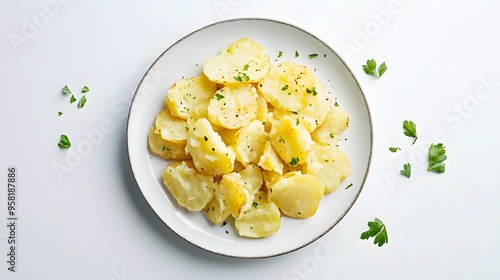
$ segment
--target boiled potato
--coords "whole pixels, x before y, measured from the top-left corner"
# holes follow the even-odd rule
[[[205,100],[209,100],[213,95],[217,89],[217,85],[211,81],[204,75],[200,75],[193,78],[187,78],[179,80],[167,91],[166,105],[172,115],[187,120],[189,113]]]
[[[244,212],[237,218],[235,220],[235,226],[241,236],[244,236],[254,238],[260,238],[270,236],[279,230],[281,223],[281,216],[280,211],[276,205],[268,200],[266,195],[264,192],[260,192],[255,195],[251,208]]]
[[[310,133],[307,130],[300,122],[298,118],[292,119],[292,117],[286,115],[280,120],[274,122],[270,133],[270,140],[273,148],[282,160],[289,165],[295,165],[304,163],[305,160],[310,147],[313,143]]]
[[[259,160],[258,165],[264,169],[264,170],[278,172],[276,173],[283,174],[283,168],[284,166],[282,161],[278,154],[275,151],[270,141],[266,141],[265,146],[264,144],[263,152]]]
[[[255,87],[249,84],[240,84],[236,85],[225,85],[222,89],[218,90],[212,98],[207,108],[208,114],[208,119],[214,124],[219,125],[225,128],[232,129],[240,128],[248,124],[257,117],[257,112],[259,108],[258,96]]]
[[[264,125],[261,121],[255,120],[251,122],[251,123],[240,129],[236,135],[235,142],[233,147],[236,153],[237,158],[241,163],[245,164],[254,163],[258,163],[261,156],[263,154],[264,146],[268,141],[269,137],[269,133],[265,131]]]
[[[284,62],[272,67],[268,74],[258,85],[258,89],[269,103],[271,103],[274,107],[284,111],[296,112],[302,109],[308,104],[310,99],[313,95],[313,89],[315,85],[315,76],[307,67],[290,62]]]
[[[152,127],[148,135],[148,145],[151,152],[165,159],[169,160],[173,159],[177,160],[190,159],[192,155],[186,154],[185,150],[186,142],[176,143],[164,140],[159,133],[156,132],[156,128]]]
[[[311,135],[313,140],[317,143],[320,143],[334,145],[338,142],[339,133],[340,134],[347,128],[349,121],[349,116],[346,111],[341,108],[337,106],[331,106],[327,116],[323,124],[314,131]]]
[[[308,154],[304,168],[305,173],[311,174],[317,176],[323,184],[324,188],[324,194],[328,194],[338,188],[344,179],[351,174],[351,168],[350,163],[346,155],[335,145],[327,145],[313,144]]]
[[[186,153],[191,153],[196,169],[202,173],[212,175],[220,175],[229,173],[233,171],[235,158],[236,157],[233,149],[225,145],[225,144],[219,134],[213,130],[212,126],[208,120],[204,118],[201,118],[190,125],[186,147]]]
[[[203,73],[211,80],[217,83],[223,84],[236,83],[254,83],[260,81],[268,72],[271,66],[269,55],[261,45],[251,39],[245,38],[241,38],[224,49],[217,57],[208,58],[205,62],[203,68]]]
[[[238,171],[238,175],[239,173],[243,182],[243,187],[246,189],[250,196],[252,196],[256,194],[258,190],[262,187],[263,183],[263,178],[262,171],[257,165],[253,164],[249,164],[242,170]]]
[[[155,122],[156,128],[156,132],[159,132],[162,138],[165,140],[176,143],[185,143],[187,139],[188,132],[186,120],[179,118],[173,116],[168,109],[164,109],[156,117]]]
[[[180,162],[175,162],[168,165],[163,172],[163,180],[164,184],[180,205],[191,211],[199,211],[203,209],[212,198],[214,193],[214,181],[211,176],[203,175],[196,172],[194,165],[191,161],[184,161]]]
[[[308,218],[315,214],[318,208],[324,193],[323,187],[321,181],[316,176],[309,174],[302,174],[299,172],[292,172],[286,174],[269,187],[268,197],[270,201],[274,202],[283,213],[284,215],[295,218]]]
[[[325,120],[329,111],[331,102],[330,98],[325,86],[323,84],[319,79],[320,78],[315,77],[315,84],[312,90],[312,95],[308,103],[304,108],[297,112],[284,111],[279,109],[274,110],[274,114],[276,119],[281,119],[284,115],[288,115],[292,117],[298,118],[301,124],[311,133],[316,130],[316,128],[322,124]]]

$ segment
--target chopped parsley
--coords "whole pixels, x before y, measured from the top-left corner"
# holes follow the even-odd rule
[[[415,123],[411,121],[405,120],[403,123],[403,125],[404,135],[414,138],[412,145],[415,143],[418,138],[417,134],[416,125]]]
[[[366,74],[371,75],[377,78],[378,79],[386,72],[387,68],[386,63],[384,62],[377,68],[377,64],[374,59],[370,59],[372,60],[367,60],[366,64],[361,66],[363,67],[362,68]]]
[[[299,158],[297,157],[292,157],[291,161],[289,163],[290,166],[294,166],[298,164],[299,162]]]
[[[282,57],[283,53],[280,49],[278,52],[278,57],[277,55],[278,58]]]
[[[62,89],[62,93],[65,94],[72,94],[71,91],[67,85],[65,85]]]
[[[215,96],[217,100],[220,100],[224,98],[224,95],[222,95],[218,93],[217,93],[213,96]]]
[[[288,85],[286,85],[280,89],[283,91],[286,91],[288,89]]]
[[[316,53],[312,54],[309,54],[308,57],[310,58],[314,58],[318,57],[318,54],[314,54]]]
[[[63,115],[63,112],[59,111],[58,113],[58,117],[59,116]]]
[[[389,150],[394,153],[398,151],[398,150],[402,150],[398,147],[390,147]]]
[[[401,171],[400,169],[400,174],[408,178],[410,178],[411,174],[411,164],[409,163],[407,163],[403,165],[403,169]]]
[[[353,186],[353,183],[350,183],[350,184],[346,186],[345,190],[346,190]]]
[[[88,86],[84,86],[81,91],[83,93],[89,92],[90,90]]]
[[[70,99],[70,103],[73,103],[77,100],[74,95],[71,95]]]
[[[71,147],[71,143],[69,139],[66,135],[62,134],[60,136],[60,140],[58,144],[59,148],[62,149],[69,149]]]
[[[79,101],[78,106],[78,108],[83,108],[85,105],[87,101],[86,97],[84,94]]]

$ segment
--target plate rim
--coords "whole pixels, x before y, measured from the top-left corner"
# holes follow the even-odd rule
[[[366,98],[365,93],[352,69],[347,64],[342,56],[332,47],[313,33],[304,28],[285,21],[271,18],[259,17],[240,17],[217,21],[198,28],[181,37],[169,46],[162,52],[158,56],[151,64],[144,73],[136,88],[128,110],[126,132],[126,142],[128,162],[137,186],[148,205],[162,223],[166,225],[170,230],[186,242],[206,251],[217,255],[241,259],[259,259],[275,257],[291,253],[307,246],[313,243],[331,231],[347,214],[352,208],[357,201],[366,183],[370,170],[373,154],[373,141],[374,143],[373,122],[370,107]],[[148,197],[140,186],[136,175],[136,171],[132,163],[130,142],[129,140],[132,111],[135,101],[139,94],[140,88],[144,80],[159,60],[171,49],[186,39],[197,33],[214,26],[234,22],[240,22],[242,21],[263,21],[278,24],[285,25],[303,32],[312,37],[334,53],[342,63],[352,77],[361,94],[362,100],[367,111],[369,130],[369,153],[365,173],[361,181],[360,188],[349,205],[338,219],[322,232],[307,242],[293,248],[272,254],[246,256],[226,253],[211,250],[191,240],[175,230],[166,222],[162,218],[152,205]]]

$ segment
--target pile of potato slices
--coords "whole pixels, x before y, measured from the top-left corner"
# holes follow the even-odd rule
[[[203,211],[208,219],[217,225],[234,218],[234,225],[241,236],[258,238],[270,236],[280,229],[282,214],[294,218],[308,218],[315,214],[324,195],[334,191],[351,172],[349,160],[337,145],[339,134],[347,128],[349,119],[348,114],[332,101],[324,85],[309,68],[290,61],[282,62],[272,65],[269,55],[261,45],[249,38],[240,38],[225,49],[217,56],[207,59],[203,66],[203,73],[196,77],[180,79],[167,91],[165,107],[157,116],[148,136],[150,152],[170,161],[162,173],[165,186],[180,205],[191,211]]]

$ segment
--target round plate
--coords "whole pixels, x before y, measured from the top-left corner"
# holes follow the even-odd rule
[[[223,21],[205,27],[195,31],[178,41],[161,54],[146,73],[138,87],[130,108],[127,131],[127,140],[129,159],[137,183],[147,201],[160,218],[164,222],[178,235],[195,245],[212,252],[228,256],[246,258],[257,258],[281,255],[304,247],[322,236],[335,226],[346,214],[359,196],[369,168],[372,149],[371,119],[364,95],[355,77],[343,61],[328,45],[304,30],[289,24],[273,20],[250,18]],[[247,37],[259,43],[267,50],[273,64],[289,60],[313,69],[326,86],[333,99],[350,114],[350,123],[338,145],[347,154],[352,166],[352,175],[347,178],[337,190],[324,197],[316,214],[309,219],[295,219],[283,217],[281,227],[278,232],[267,238],[255,239],[240,237],[230,223],[222,226],[211,224],[202,212],[191,212],[181,208],[163,185],[161,173],[168,162],[150,153],[148,149],[147,136],[156,116],[165,106],[166,92],[173,83],[182,78],[194,77],[201,73],[204,60],[219,54],[221,50],[241,37]],[[316,58],[310,58],[308,54],[318,54]]]

